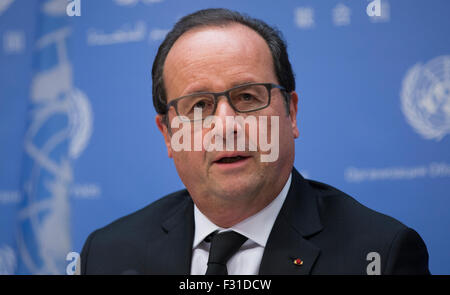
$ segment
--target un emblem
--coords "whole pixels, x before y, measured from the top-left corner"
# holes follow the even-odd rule
[[[68,58],[66,42],[70,32],[67,26],[43,35],[36,43],[36,60],[51,60],[57,62],[45,64],[45,68],[37,68],[33,77],[31,85],[30,107],[31,113],[27,129],[24,136],[23,185],[23,198],[18,215],[17,245],[20,253],[19,273],[46,274],[61,274],[66,268],[66,255],[71,249],[70,201],[69,190],[74,178],[73,171],[73,166],[87,145],[92,134],[93,122],[93,114],[89,99],[84,93],[73,85],[73,67]],[[55,53],[54,59],[44,59],[40,56]],[[57,47],[56,51],[47,51],[53,46]]]
[[[409,69],[403,81],[401,93],[401,107],[407,121],[414,129],[418,133],[426,139],[434,139],[439,142],[446,134],[450,133],[450,55],[435,58],[424,65],[419,63]]]

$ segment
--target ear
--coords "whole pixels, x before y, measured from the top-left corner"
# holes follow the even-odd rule
[[[290,117],[293,134],[294,138],[298,138],[299,136],[299,130],[297,124],[297,114],[298,96],[296,92],[294,91],[293,90],[290,94],[289,92],[290,98],[289,115]]]
[[[155,119],[156,123],[157,126],[161,133],[163,134],[165,143],[168,151],[168,157],[171,158],[173,157],[173,151],[171,145],[171,136],[169,131],[168,128],[164,122],[164,116],[160,114],[158,114]]]

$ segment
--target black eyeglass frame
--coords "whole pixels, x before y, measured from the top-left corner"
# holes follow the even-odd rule
[[[171,106],[174,106],[177,115],[181,117],[178,111],[178,101],[183,99],[205,94],[209,95],[213,95],[214,99],[214,107],[212,113],[213,114],[215,113],[217,108],[219,97],[224,96],[226,97],[229,104],[235,112],[240,113],[248,113],[258,111],[268,107],[271,102],[271,93],[272,89],[280,89],[283,93],[287,94],[287,90],[282,86],[272,83],[248,83],[246,84],[239,85],[229,89],[222,92],[203,92],[195,93],[183,96],[175,99],[169,102],[166,106],[167,114]],[[261,107],[254,109],[246,111],[241,111],[236,108],[231,101],[230,92],[237,89],[242,87],[253,86],[258,86],[260,85],[264,86],[267,90],[268,94],[268,99],[267,104]],[[286,95],[283,96],[287,99]]]

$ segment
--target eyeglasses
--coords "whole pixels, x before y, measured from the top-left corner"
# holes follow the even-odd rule
[[[218,103],[219,97],[224,96],[227,98],[229,104],[235,112],[244,113],[257,111],[265,108],[270,105],[272,89],[276,88],[285,93],[287,92],[284,87],[271,83],[249,83],[234,87],[223,92],[203,92],[191,94],[174,99],[167,104],[167,111],[173,105],[178,116],[187,118],[188,120],[193,121],[200,119],[202,120],[215,113]]]

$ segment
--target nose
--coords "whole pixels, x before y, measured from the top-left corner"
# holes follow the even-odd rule
[[[229,102],[225,95],[218,98],[217,106],[215,113],[216,120],[220,120],[221,126],[221,130],[216,130],[222,138],[225,140],[230,137],[227,136],[234,136],[237,132],[240,127],[232,120],[227,120],[227,118],[235,117],[237,115],[235,111]],[[234,123],[229,124],[233,121]]]
[[[218,98],[217,106],[215,114],[216,116],[225,118],[227,116],[234,116],[237,114],[236,113],[225,96],[222,96]]]

